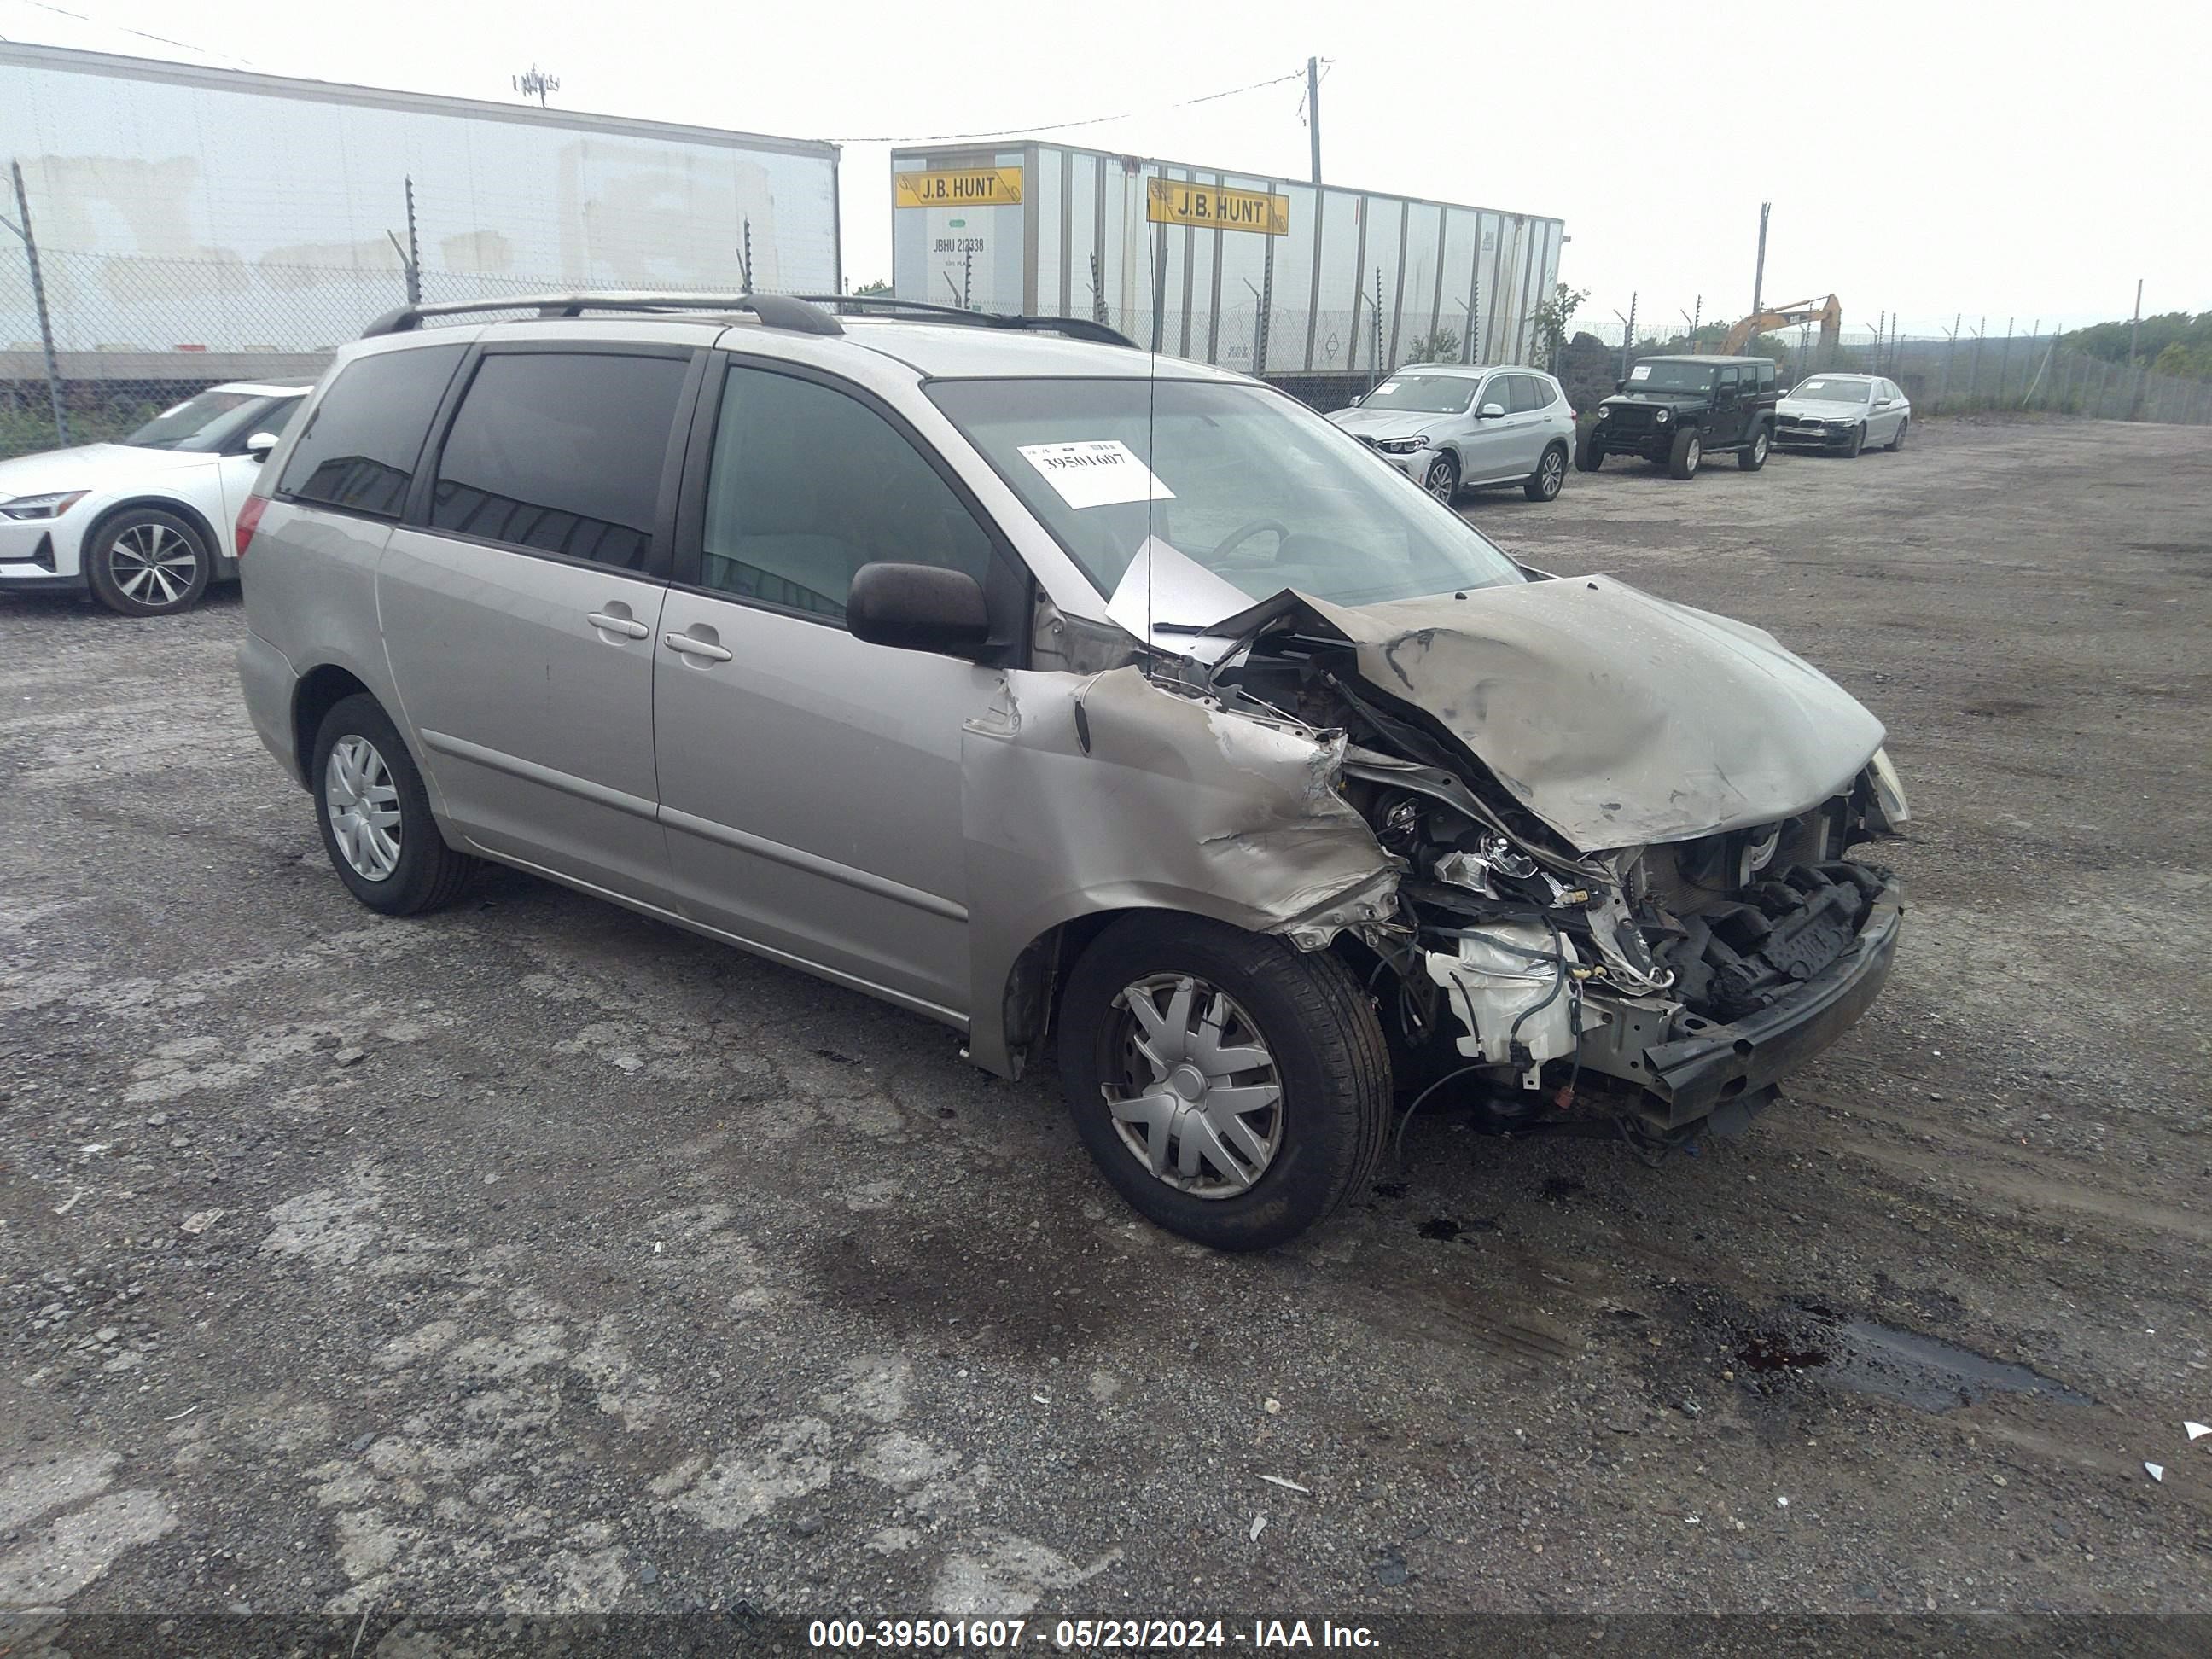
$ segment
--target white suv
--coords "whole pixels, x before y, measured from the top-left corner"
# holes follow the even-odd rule
[[[1449,502],[1463,489],[1518,483],[1530,501],[1550,501],[1559,494],[1575,440],[1575,416],[1562,387],[1551,375],[1530,368],[1419,364],[1401,368],[1351,406],[1328,417],[1441,500]]]
[[[88,591],[109,608],[125,616],[149,617],[184,611],[200,599],[211,581],[234,576],[233,529],[263,460],[301,405],[312,381],[237,382],[212,387],[169,409],[120,441],[75,447],[0,461],[0,592],[41,590]]]

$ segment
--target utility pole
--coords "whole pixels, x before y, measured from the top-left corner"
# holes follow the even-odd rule
[[[2139,329],[2143,281],[2139,278],[2133,317],[2131,321],[2129,364],[2131,371],[2136,367],[2137,339]]]
[[[1316,57],[1310,57],[1307,67],[1307,121],[1310,135],[1311,183],[1318,186],[1322,182],[1321,126],[1318,106],[1319,61]]]
[[[0,216],[0,224],[17,235],[24,246],[40,327],[52,416],[58,445],[66,447],[69,444],[68,428],[50,313],[21,164],[11,161],[11,176],[18,216],[13,223]]]
[[[1763,277],[1771,203],[1761,203],[1753,308],[1754,316],[1761,310],[1763,299]]]
[[[1638,295],[1632,292],[1630,311],[1624,318],[1617,309],[1613,314],[1621,319],[1624,325],[1624,339],[1622,347],[1619,380],[1625,383],[1628,371],[1630,357],[1633,348]]]

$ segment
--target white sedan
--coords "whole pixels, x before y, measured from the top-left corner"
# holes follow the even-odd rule
[[[198,601],[212,580],[235,578],[233,529],[264,459],[298,409],[312,381],[237,382],[214,387],[169,409],[123,440],[56,450],[0,461],[0,592],[87,589],[109,608],[125,616],[146,617],[180,611]]]
[[[1894,451],[1903,448],[1911,414],[1911,404],[1901,389],[1887,379],[1869,375],[1827,373],[1811,377],[1786,395],[1778,404],[1774,442],[1778,447],[1822,448],[1855,458],[1870,443]]]

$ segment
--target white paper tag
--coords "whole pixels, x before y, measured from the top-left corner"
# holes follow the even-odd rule
[[[1638,364],[1632,368],[1629,377],[1630,380],[1642,380],[1649,378],[1651,371],[1651,366],[1648,364]]]
[[[1389,380],[1376,387],[1372,396],[1377,396],[1393,392],[1398,388],[1399,382],[1395,380]]]
[[[1078,508],[1146,501],[1174,499],[1173,493],[1121,441],[1109,440],[1023,446],[1018,450],[1070,506]]]

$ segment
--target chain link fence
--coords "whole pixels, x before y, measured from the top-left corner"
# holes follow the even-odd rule
[[[406,302],[495,299],[572,288],[561,278],[422,268],[410,274],[403,252],[347,266],[127,257],[38,247],[43,297],[34,289],[29,246],[21,237],[0,236],[0,459],[56,445],[118,438],[183,398],[223,380],[313,378],[376,317]],[[1319,312],[1249,305],[1218,310],[1098,307],[1099,318],[1142,345],[1267,376],[1320,408],[1338,408],[1399,366],[1418,361],[1473,362],[1474,337],[1509,337],[1525,343],[1519,360],[1558,374],[1578,410],[1594,405],[1635,356],[1718,351],[1720,327],[1628,330],[1619,322],[1576,325],[1566,345],[1548,350],[1534,315],[1468,319],[1431,332],[1377,325],[1375,307]],[[1742,350],[1777,359],[1785,386],[1828,368],[1878,374],[1897,380],[1923,416],[2016,410],[2190,424],[2212,424],[2212,382],[2179,379],[2075,349],[2055,331],[1998,331],[1966,319],[1938,336],[1859,328],[1824,341],[1811,325],[1760,336]],[[1293,375],[1281,363],[1311,364]]]

